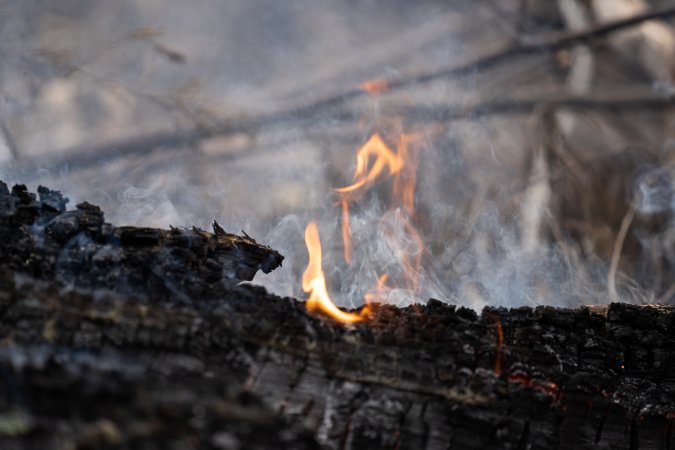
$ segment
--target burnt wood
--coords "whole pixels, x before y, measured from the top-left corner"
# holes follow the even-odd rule
[[[382,449],[675,449],[675,310],[674,306],[610,304],[606,307],[486,309],[481,313],[435,301],[402,309],[374,304],[366,321],[348,327],[307,313],[302,302],[269,294],[263,288],[220,282],[190,293],[169,290],[158,296],[143,286],[123,292],[104,286],[67,284],[50,272],[3,263],[0,279],[0,447],[37,449],[68,448],[203,448],[226,449],[273,448]],[[2,247],[2,260],[15,258]]]
[[[40,279],[55,279],[65,284],[83,288],[105,288],[123,294],[150,295],[154,298],[177,299],[187,302],[192,298],[199,298],[215,285],[251,280],[258,270],[268,273],[282,264],[283,258],[278,252],[260,244],[246,235],[242,236],[227,233],[214,220],[212,233],[194,228],[166,230],[125,226],[115,227],[105,222],[103,213],[99,207],[85,202],[77,205],[76,210],[66,211],[67,199],[59,192],[40,186],[37,195],[30,193],[24,185],[17,185],[10,191],[5,183],[0,182],[0,268],[24,272]]]

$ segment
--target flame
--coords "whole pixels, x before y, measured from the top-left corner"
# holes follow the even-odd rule
[[[417,167],[419,162],[418,154],[412,148],[412,144],[419,139],[418,135],[401,133],[394,151],[385,143],[379,133],[374,133],[371,138],[357,151],[355,168],[352,185],[334,189],[341,195],[342,221],[342,235],[345,261],[350,265],[352,260],[352,249],[349,226],[349,203],[360,198],[371,184],[386,170],[394,178],[392,186],[392,208],[383,218],[380,224],[385,224],[387,218],[391,218],[391,214],[398,214],[395,221],[401,225],[405,236],[401,239],[395,232],[389,233],[385,228],[383,232],[389,236],[391,245],[401,257],[399,262],[403,273],[397,279],[402,278],[404,287],[415,293],[418,289],[418,278],[420,271],[424,246],[422,238],[413,225],[415,188]],[[385,297],[380,281],[377,287],[368,294],[371,298],[375,296],[380,300]]]
[[[302,277],[302,286],[304,291],[311,295],[306,302],[306,306],[308,310],[313,312],[319,310],[339,321],[345,323],[354,323],[364,320],[357,314],[344,312],[335,306],[330,297],[327,290],[324,274],[322,268],[322,253],[320,239],[318,229],[316,222],[312,221],[307,225],[305,232],[305,242],[308,249],[309,257],[308,265]]]
[[[410,145],[419,139],[418,135],[406,134],[402,134],[398,142],[397,149],[397,155],[399,160],[403,162],[401,170],[397,173],[394,181],[393,190],[394,198],[398,199],[407,214],[411,216],[414,214],[414,197],[416,185],[417,168],[419,163],[418,154],[411,152]]]
[[[334,189],[337,192],[342,194],[355,193],[361,188],[371,184],[383,171],[388,166],[390,175],[392,175],[400,171],[403,166],[403,160],[386,145],[379,134],[375,133],[371,137],[360,149],[357,153],[357,162],[354,177],[354,183],[348,186]],[[372,156],[375,160],[369,171],[368,167]]]
[[[352,264],[352,249],[350,229],[350,203],[359,200],[382,174],[386,173],[393,178],[392,187],[392,204],[390,209],[382,218],[379,224],[382,234],[387,237],[388,242],[397,258],[393,266],[395,271],[382,274],[374,287],[365,293],[364,299],[366,303],[360,314],[348,313],[337,308],[328,295],[324,274],[321,266],[322,256],[318,229],[315,222],[310,222],[305,231],[305,240],[309,254],[309,263],[304,273],[302,282],[304,291],[311,294],[305,305],[311,311],[320,310],[338,321],[345,323],[354,323],[366,319],[371,311],[369,304],[375,302],[385,303],[393,287],[386,286],[390,280],[395,286],[407,289],[411,294],[412,302],[416,300],[415,295],[418,291],[418,278],[420,273],[424,246],[422,238],[413,225],[414,211],[414,201],[418,160],[418,153],[412,145],[419,137],[412,134],[400,134],[395,151],[385,143],[379,133],[374,133],[356,153],[356,165],[351,185],[334,189],[340,196],[341,218],[341,226],[345,263]],[[391,223],[395,224],[395,229],[389,228]]]
[[[389,84],[387,80],[381,79],[376,79],[372,80],[369,80],[362,83],[358,86],[360,89],[368,93],[373,94],[384,92],[389,90]]]

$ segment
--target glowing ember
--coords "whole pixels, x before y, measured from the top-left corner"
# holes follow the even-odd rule
[[[512,383],[520,384],[527,387],[541,392],[547,395],[554,397],[557,402],[560,398],[560,393],[557,384],[550,382],[535,380],[531,379],[526,375],[522,373],[515,373],[508,376],[508,381]]]
[[[306,302],[306,306],[310,312],[319,310],[339,321],[345,323],[354,323],[363,320],[359,315],[345,312],[336,307],[328,295],[324,274],[322,268],[322,253],[320,239],[317,224],[312,221],[307,226],[305,232],[305,241],[308,249],[309,257],[309,262],[307,268],[303,274],[302,283],[303,290],[311,295]]]

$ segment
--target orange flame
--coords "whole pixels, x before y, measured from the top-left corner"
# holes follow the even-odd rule
[[[398,141],[397,150],[398,159],[403,162],[401,170],[397,173],[394,181],[393,190],[394,198],[398,199],[408,215],[412,216],[414,212],[414,198],[416,183],[417,167],[419,162],[417,154],[410,151],[410,146],[419,136],[403,134]]]
[[[357,154],[357,163],[354,176],[354,184],[340,188],[336,188],[335,191],[342,194],[352,193],[372,183],[388,165],[390,175],[400,171],[403,166],[403,160],[386,145],[378,133],[374,133],[371,137],[361,148]],[[371,157],[376,158],[369,171],[368,166]]]
[[[302,279],[302,286],[304,291],[311,295],[306,302],[306,306],[309,311],[315,311],[319,310],[339,321],[345,323],[354,323],[364,320],[357,314],[344,312],[335,306],[330,297],[327,290],[324,274],[322,268],[322,252],[318,228],[316,222],[312,221],[307,225],[305,232],[305,242],[308,249],[309,257],[309,262]]]
[[[394,174],[398,173],[404,166],[404,161],[400,156],[393,152],[389,146],[384,142],[379,134],[375,133],[371,137],[357,152],[357,162],[352,185],[340,188],[336,188],[335,191],[343,195],[341,203],[342,211],[342,219],[341,223],[344,253],[344,259],[347,264],[351,264],[351,243],[349,227],[349,201],[348,197],[358,197],[360,194],[360,189],[366,187],[370,184],[388,167],[389,173]],[[375,159],[369,170],[369,165],[371,158]]]
[[[372,80],[369,80],[362,83],[359,86],[360,89],[368,93],[373,94],[384,92],[389,90],[389,84],[387,80],[381,79],[376,79]]]
[[[375,133],[357,152],[356,165],[352,185],[334,189],[340,196],[342,237],[344,250],[344,258],[348,265],[352,263],[352,249],[350,233],[350,202],[358,200],[372,183],[385,172],[394,177],[392,185],[392,199],[394,203],[381,221],[382,231],[388,238],[394,252],[399,255],[397,263],[400,268],[391,278],[389,272],[381,275],[375,287],[366,292],[365,297],[366,306],[362,309],[361,314],[347,313],[336,307],[328,295],[325,279],[321,266],[322,255],[318,230],[315,222],[309,222],[305,232],[305,240],[310,256],[307,268],[303,275],[303,290],[311,294],[305,305],[311,311],[320,310],[337,320],[346,323],[354,323],[364,320],[371,312],[369,304],[375,302],[385,302],[393,288],[386,285],[390,278],[394,284],[409,290],[414,303],[418,288],[418,278],[420,273],[424,246],[422,238],[413,225],[415,187],[418,162],[418,151],[410,145],[419,138],[415,135],[401,134],[395,152],[388,146],[379,134]],[[386,229],[388,223],[397,223],[397,229]],[[384,220],[393,217],[392,221]]]
[[[399,219],[402,224],[406,237],[403,242],[396,242],[392,239],[402,257],[401,264],[406,287],[416,293],[418,286],[418,279],[423,251],[423,240],[411,222],[414,211],[414,200],[418,159],[417,153],[411,149],[411,144],[417,140],[418,136],[411,134],[401,134],[397,144],[395,152],[385,143],[379,134],[375,133],[358,151],[353,184],[334,190],[342,195],[341,203],[342,211],[342,233],[345,261],[350,265],[352,260],[352,250],[349,226],[349,202],[359,198],[372,183],[387,169],[390,175],[394,177],[392,188],[392,197],[395,203],[394,208],[401,208],[402,212]],[[381,287],[377,287],[373,292],[382,291]],[[393,213],[397,209],[392,209],[389,213]],[[379,292],[378,298],[384,297]]]

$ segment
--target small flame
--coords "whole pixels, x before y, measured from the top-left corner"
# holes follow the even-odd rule
[[[410,146],[419,138],[415,135],[401,133],[395,151],[385,143],[380,134],[374,133],[356,153],[356,165],[352,185],[334,189],[340,195],[341,217],[341,226],[345,263],[352,264],[352,249],[350,227],[350,204],[360,199],[371,185],[386,171],[393,178],[392,189],[392,205],[380,222],[380,231],[387,239],[396,257],[395,271],[382,274],[375,287],[366,292],[364,299],[366,303],[360,314],[348,313],[337,308],[328,295],[324,274],[321,265],[322,257],[318,229],[315,222],[309,222],[305,232],[305,240],[310,255],[308,267],[303,275],[303,290],[311,294],[306,304],[309,311],[320,310],[342,323],[353,323],[361,321],[370,314],[369,304],[375,302],[385,303],[390,293],[394,288],[386,285],[389,280],[396,286],[404,288],[410,293],[411,301],[415,302],[424,247],[422,238],[413,225],[415,185],[418,162],[418,151]]]
[[[345,323],[354,323],[362,321],[364,319],[357,314],[345,312],[336,307],[330,298],[327,289],[324,274],[322,268],[322,252],[319,233],[316,222],[312,221],[307,225],[305,232],[305,242],[308,249],[309,257],[309,262],[307,268],[303,274],[302,283],[303,290],[311,295],[306,302],[306,306],[309,311],[315,311],[319,310],[339,321]]]
[[[400,171],[398,172],[394,181],[393,190],[394,198],[399,199],[403,208],[408,215],[412,216],[414,212],[414,199],[416,184],[417,169],[419,162],[417,153],[410,152],[411,144],[420,138],[416,135],[408,134],[402,134],[398,142],[397,149],[397,153],[398,159],[402,162]]]
[[[384,92],[389,90],[389,84],[387,80],[381,79],[376,79],[372,80],[369,80],[362,83],[359,86],[360,89],[368,93],[373,94]]]
[[[403,166],[403,160],[386,145],[379,134],[375,133],[371,137],[361,148],[357,154],[357,162],[354,177],[354,184],[340,188],[336,188],[335,191],[342,194],[355,193],[361,188],[371,184],[383,171],[388,166],[390,175],[392,175],[400,171]],[[373,156],[375,160],[370,169],[368,168],[370,160]]]

